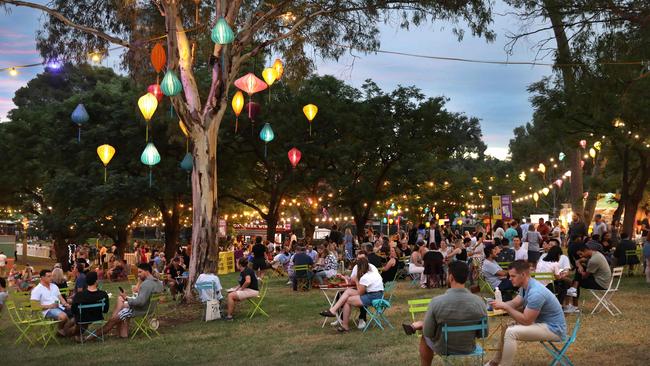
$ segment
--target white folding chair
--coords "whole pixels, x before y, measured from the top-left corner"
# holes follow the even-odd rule
[[[615,267],[613,271],[612,276],[608,288],[605,290],[598,290],[590,289],[591,294],[599,301],[590,314],[594,314],[601,306],[608,310],[610,314],[614,316],[623,314],[620,310],[611,300],[613,294],[617,292],[620,284],[621,279],[623,274],[624,268],[623,266],[619,267]],[[599,296],[600,293],[603,296]],[[614,282],[616,283],[614,287]]]

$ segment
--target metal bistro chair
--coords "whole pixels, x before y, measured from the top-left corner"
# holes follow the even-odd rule
[[[428,309],[429,303],[431,302],[431,298],[424,298],[422,299],[412,299],[407,301],[409,309],[408,309],[411,316],[412,322],[415,322],[415,313],[425,313]],[[417,333],[419,334],[421,333],[418,329]]]
[[[578,315],[571,336],[564,343],[560,349],[553,343],[557,342],[545,341],[540,342],[544,347],[547,351],[554,359],[550,366],[553,366],[560,364],[566,366],[573,366],[572,362],[571,362],[566,353],[570,345],[574,343],[577,337],[577,334],[580,328],[581,322],[580,314]]]
[[[296,287],[298,291],[308,291],[311,286],[311,279],[309,275],[310,269],[309,265],[294,265],[293,269],[294,273],[294,277],[293,281],[296,283]]]
[[[598,290],[590,289],[591,294],[599,301],[590,314],[594,314],[601,306],[608,310],[610,314],[614,316],[623,314],[620,310],[611,300],[613,294],[617,292],[619,287],[624,269],[624,266],[614,268],[613,272],[608,288],[605,290]],[[598,295],[602,293],[602,297]]]
[[[531,272],[530,274],[532,279],[533,278],[539,281],[549,281],[553,289],[553,293],[556,293],[555,284],[554,286],[555,276],[553,272]]]
[[[480,359],[479,365],[483,365],[485,353],[484,346],[476,342],[473,352],[466,354],[458,354],[448,353],[448,348],[447,350],[449,335],[450,333],[469,332],[476,332],[477,338],[480,338],[482,343],[484,338],[488,337],[488,324],[487,317],[482,318],[477,320],[448,322],[442,324],[442,334],[445,346],[445,355],[440,355],[444,365],[453,365],[453,359],[458,358],[470,357]]]
[[[144,333],[147,338],[151,339],[151,334],[155,333],[156,335],[161,336],[157,330],[157,321],[156,316],[157,312],[158,304],[162,295],[161,293],[155,293],[151,295],[151,296],[148,308],[146,313],[142,316],[133,318],[135,328],[130,339],[134,339],[138,332]],[[155,322],[156,326],[153,326]]]
[[[79,304],[78,307],[79,317],[77,323],[79,326],[81,342],[83,344],[86,337],[91,338],[100,339],[103,343],[104,339],[103,326],[106,322],[103,317],[103,310],[105,306],[105,302],[103,298],[102,301],[98,303],[92,304]],[[88,321],[82,321],[84,312],[92,311],[97,308],[102,315],[102,318],[98,320]],[[97,325],[99,328],[91,329],[90,325]],[[99,330],[100,334],[96,334]]]

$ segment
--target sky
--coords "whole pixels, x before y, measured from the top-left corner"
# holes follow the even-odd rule
[[[331,74],[359,88],[366,79],[373,79],[384,91],[390,91],[399,85],[419,87],[427,96],[444,96],[450,99],[446,107],[453,112],[461,112],[480,119],[484,140],[488,147],[487,153],[503,160],[508,154],[508,143],[513,134],[513,129],[529,121],[533,112],[526,89],[528,85],[551,73],[551,69],[545,66],[495,65],[442,61],[378,53],[365,55],[355,53],[356,58],[346,55],[337,61],[316,59],[317,73],[322,74]],[[484,39],[472,37],[467,31],[465,38],[459,43],[451,31],[451,26],[439,23],[430,24],[408,30],[403,30],[388,26],[381,26],[381,50],[435,56],[455,57],[497,61],[533,61],[537,52],[532,48],[533,40],[518,44],[512,55],[508,56],[504,49],[507,31],[516,32],[520,26],[515,17],[496,14],[491,28],[497,33],[497,40],[488,44]],[[24,64],[38,63],[42,61],[35,47],[35,35],[43,15],[37,10],[12,7],[10,14],[0,10],[0,68]],[[7,71],[0,73],[0,121],[6,120],[6,114],[13,106],[12,99],[16,90],[24,85],[38,73],[42,71],[42,66],[28,69],[19,69],[19,74],[13,78]],[[497,4],[496,13],[503,14],[507,9],[501,4]]]

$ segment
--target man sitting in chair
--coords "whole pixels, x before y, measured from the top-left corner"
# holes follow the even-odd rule
[[[501,251],[501,247],[491,244],[487,244],[484,249],[485,257],[482,267],[482,272],[485,279],[492,288],[493,289],[499,288],[502,293],[505,300],[511,300],[511,291],[516,289],[508,278],[508,272],[500,267],[496,260]]]
[[[424,321],[419,321],[412,324],[402,324],[406,334],[411,335],[417,330],[424,330],[419,344],[420,364],[430,366],[435,354],[469,354],[474,352],[476,332],[464,332],[452,333],[446,343],[443,336],[441,325],[446,322],[479,320],[487,316],[486,306],[482,299],[468,291],[464,285],[468,277],[469,271],[468,265],[461,261],[450,262],[448,269],[448,278],[449,288],[444,295],[434,297],[429,304]]]
[[[577,299],[579,296],[579,288],[593,289],[598,290],[607,290],[612,276],[611,270],[607,261],[603,254],[590,248],[585,244],[579,244],[574,248],[580,259],[576,261],[576,269],[574,281],[572,285],[567,291],[566,295],[573,298],[573,306],[577,308]]]
[[[73,301],[72,308],[73,315],[77,324],[74,329],[74,334],[79,338],[80,328],[79,323],[86,323],[103,320],[103,313],[107,313],[109,309],[109,299],[106,292],[98,289],[97,284],[97,272],[91,271],[85,276],[86,288],[81,292],[76,294]],[[100,304],[103,300],[103,308],[92,308],[79,313],[79,305]],[[78,338],[79,342],[82,339]],[[93,338],[91,336],[87,338]]]
[[[150,264],[141,262],[138,266],[138,278],[142,282],[139,288],[139,291],[136,297],[127,297],[126,293],[121,291],[117,301],[115,309],[110,319],[104,326],[102,330],[103,334],[108,334],[117,325],[120,338],[128,338],[128,319],[145,315],[148,310],[150,301],[153,294],[163,292],[162,283],[152,276],[152,268]]]
[[[506,311],[514,320],[518,324],[503,328],[501,343],[502,347],[488,364],[492,366],[509,366],[513,364],[517,346],[517,341],[525,341],[530,342],[545,341],[560,342],[566,335],[566,324],[562,307],[553,293],[536,280],[530,277],[530,267],[527,262],[519,260],[510,264],[509,271],[510,278],[514,286],[519,287],[519,293],[513,300],[505,302],[495,301],[490,303],[494,309]],[[517,310],[524,308],[523,312]]]

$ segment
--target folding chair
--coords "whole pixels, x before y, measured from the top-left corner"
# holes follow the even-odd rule
[[[137,283],[137,280],[135,275],[131,274],[129,274],[128,276],[127,274],[127,279],[129,283],[133,283],[131,284]]]
[[[268,281],[263,281],[262,286],[259,292],[259,294],[256,298],[252,298],[246,299],[251,303],[252,307],[247,314],[248,318],[252,318],[258,311],[269,319],[269,315],[265,312],[261,306],[266,295],[268,288]]]
[[[202,291],[208,291],[209,297],[213,300],[217,300],[217,294],[216,287],[214,282],[197,282],[194,286],[198,293],[199,298],[200,296]],[[205,313],[206,309],[204,306],[202,309],[202,318],[205,319]]]
[[[409,309],[408,309],[412,319],[412,322],[415,322],[415,314],[418,313],[424,313],[428,310],[428,306],[431,300],[431,298],[427,298],[423,299],[415,299],[409,300],[407,301]],[[421,331],[417,331],[418,335]]]
[[[150,335],[151,333],[155,333],[156,335],[161,336],[160,335],[156,328],[152,326],[152,321],[156,321],[155,317],[157,312],[157,306],[159,302],[161,297],[161,293],[155,293],[151,295],[148,307],[146,313],[142,316],[133,318],[135,328],[130,339],[134,339],[138,332],[142,332],[150,339],[152,339]]]
[[[480,276],[479,274],[478,280],[480,291],[489,293],[490,294],[494,296],[494,290],[491,285],[487,282],[482,274]]]
[[[363,306],[366,310],[369,319],[368,320],[362,332],[364,332],[372,325],[381,329],[384,330],[383,322],[392,328],[394,328],[390,322],[386,317],[384,313],[391,305],[389,301],[383,298],[373,300],[371,306]]]
[[[296,283],[298,291],[308,291],[311,286],[311,280],[309,277],[309,272],[310,270],[309,265],[296,265],[293,267],[294,273],[294,280]]]
[[[100,303],[90,304],[79,304],[78,307],[79,317],[77,323],[79,326],[81,342],[83,344],[86,337],[91,338],[100,339],[103,343],[104,339],[103,326],[106,322],[103,318],[103,309],[105,305],[104,299]],[[88,321],[82,321],[84,312],[92,311],[94,309],[98,309],[102,315],[102,319],[98,320]],[[93,325],[99,326],[93,330],[90,326]],[[97,334],[98,330],[101,334],[99,335]]]
[[[30,336],[29,332],[32,326],[36,326],[36,323],[38,323],[38,319],[33,319],[29,317],[24,316],[24,309],[17,307],[14,301],[9,300],[11,301],[7,301],[5,305],[11,321],[18,331],[19,335],[13,344],[17,344],[22,341],[26,343],[31,346],[35,343]]]
[[[507,271],[509,266],[512,262],[497,262],[497,263],[502,269]]]
[[[634,250],[626,250],[624,254],[625,254],[625,263],[628,267],[628,275],[631,276],[635,274],[636,273],[635,269],[636,267],[635,266],[640,263],[636,249],[632,249]]]
[[[37,335],[36,341],[43,341],[43,348],[46,348],[50,341],[54,340],[56,344],[60,344],[56,336],[56,329],[60,321],[47,319],[44,316],[42,312],[40,302],[35,300],[30,300],[31,319],[38,320],[29,327],[32,328]]]
[[[476,342],[474,350],[471,353],[461,354],[448,353],[447,349],[449,336],[450,333],[471,332],[476,332],[478,338],[482,340],[488,335],[488,325],[487,316],[476,320],[466,321],[458,321],[443,323],[441,328],[445,346],[445,354],[440,356],[444,365],[453,365],[453,359],[467,357],[480,358],[480,365],[483,365],[483,360],[485,354],[484,347]]]
[[[556,342],[546,341],[542,341],[540,342],[548,352],[554,359],[550,366],[554,366],[558,364],[566,366],[573,366],[570,360],[566,355],[566,353],[570,345],[575,342],[578,332],[580,328],[581,320],[580,316],[578,315],[571,335],[561,348],[558,348],[554,343]]]
[[[556,293],[554,282],[555,280],[555,276],[553,272],[531,272],[530,274],[532,279],[533,278],[539,281],[549,281],[553,289],[553,293]]]
[[[589,289],[592,295],[599,301],[590,314],[594,314],[601,306],[608,310],[610,314],[614,316],[622,314],[618,307],[611,301],[613,294],[617,292],[619,287],[622,276],[624,269],[623,265],[619,267],[615,267],[608,287],[606,290],[601,290]],[[602,296],[599,296],[599,293],[602,293]],[[615,280],[616,282],[615,287],[614,284]]]

